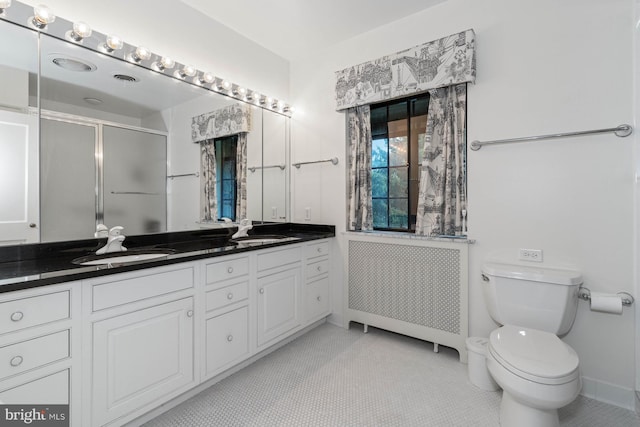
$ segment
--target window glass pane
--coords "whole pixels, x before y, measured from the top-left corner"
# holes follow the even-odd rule
[[[404,166],[408,164],[408,150],[407,148],[408,142],[406,137],[397,137],[393,138],[390,138],[389,149],[389,166]]]
[[[412,108],[411,115],[413,116],[426,115],[428,110],[428,106],[429,98],[427,95],[426,97],[412,100]]]
[[[388,110],[388,120],[389,122],[401,119],[407,119],[407,101],[403,101],[395,104],[389,105]]]
[[[229,199],[233,200],[235,195],[235,182],[232,180],[224,180],[222,184],[223,199]]]
[[[222,178],[225,179],[234,179],[235,177],[235,158],[233,161],[226,159],[225,158],[222,168]]]
[[[388,202],[390,203],[389,224],[389,228],[408,228],[408,204],[407,199],[392,199]]]
[[[397,168],[389,168],[389,197],[408,197],[408,167],[399,167]]]
[[[232,200],[224,200],[222,204],[222,217],[233,218],[235,217],[235,202],[234,204]]]
[[[374,228],[388,228],[388,224],[387,211],[388,207],[387,203],[387,199],[372,199],[373,217],[373,224]]]
[[[388,187],[387,183],[388,179],[387,174],[389,169],[385,168],[372,169],[372,197],[388,197]]]
[[[372,167],[384,167],[388,166],[388,152],[387,139],[374,139],[372,142]]]
[[[386,136],[387,130],[387,107],[379,107],[377,108],[372,108],[370,113],[371,129],[372,135],[375,139],[376,136]]]

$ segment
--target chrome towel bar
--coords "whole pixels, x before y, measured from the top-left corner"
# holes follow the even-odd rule
[[[559,138],[606,133],[612,132],[619,137],[627,137],[632,133],[633,129],[631,125],[626,124],[622,124],[614,128],[610,128],[582,131],[570,132],[544,135],[525,137],[488,141],[480,141],[476,140],[470,143],[470,147],[473,151],[477,151],[484,145],[496,144],[513,143]]]
[[[333,165],[337,165],[339,161],[337,157],[333,157],[333,158],[321,160],[314,161],[302,162],[292,163],[292,165],[299,169],[301,165],[311,164],[327,162],[331,162]]]

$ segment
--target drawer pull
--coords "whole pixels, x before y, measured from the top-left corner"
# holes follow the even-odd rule
[[[24,315],[21,311],[17,311],[13,313],[12,313],[10,317],[11,321],[16,322],[17,322],[23,319]]]
[[[260,288],[259,292],[260,294],[264,294],[264,288]]]
[[[194,312],[192,311],[194,310],[188,310],[187,313],[187,317],[193,317]]]
[[[234,270],[233,267],[232,268],[231,266],[227,268],[227,271],[229,274],[233,273]]]
[[[10,365],[13,367],[17,367],[22,364],[23,360],[23,357],[19,356],[14,356],[10,361]]]
[[[318,253],[321,253],[322,252],[322,248],[320,247],[318,247],[317,250]]]
[[[228,300],[232,300],[234,296],[233,293],[232,294],[231,292],[227,294],[227,298]]]
[[[233,340],[233,336],[232,335],[228,335],[227,337],[227,341],[230,342],[234,341]]]
[[[321,300],[321,296],[317,296],[317,301],[320,302]]]
[[[321,266],[317,266],[317,271],[320,272],[322,271],[322,267]]]

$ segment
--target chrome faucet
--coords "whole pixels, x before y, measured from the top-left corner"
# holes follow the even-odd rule
[[[241,237],[245,237],[249,234],[246,233],[251,229],[252,229],[252,221],[246,218],[241,220],[238,227],[238,231],[231,236],[232,239],[240,238]]]
[[[126,247],[122,246],[122,242],[125,240],[125,236],[122,234],[123,228],[122,226],[115,226],[109,230],[107,239],[107,243],[102,247],[96,251],[97,256],[98,255],[114,252],[126,251],[128,249]]]

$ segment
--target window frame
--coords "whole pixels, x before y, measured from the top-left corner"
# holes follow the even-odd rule
[[[372,225],[374,231],[387,231],[407,233],[415,233],[416,218],[417,212],[412,212],[412,198],[415,198],[415,204],[417,209],[417,199],[419,191],[420,163],[421,165],[419,141],[416,137],[415,147],[412,147],[412,118],[417,118],[426,115],[428,119],[429,92],[414,95],[370,105],[371,115],[370,123],[371,127],[372,161],[371,167],[372,183],[372,207],[375,200],[387,200],[387,227],[375,227],[375,217]],[[389,123],[400,120],[406,120],[407,156],[407,163],[403,165],[390,166],[389,162],[391,155],[391,139],[389,135]],[[403,169],[406,168],[407,181],[406,188],[407,197],[390,197],[390,176],[392,169]],[[406,228],[389,226],[392,200],[406,200],[407,205]],[[373,140],[385,139],[387,147],[387,166],[373,166]],[[374,170],[386,169],[386,182],[387,186],[386,197],[374,197],[373,178]],[[386,108],[385,119],[386,131],[382,133],[374,133],[374,119],[373,109]],[[405,111],[402,117],[389,120],[389,107],[406,103]],[[419,110],[419,114],[415,113],[417,101],[426,104],[425,111]],[[423,130],[426,134],[426,122]],[[412,181],[417,183],[412,187]],[[417,177],[412,180],[412,176]]]

